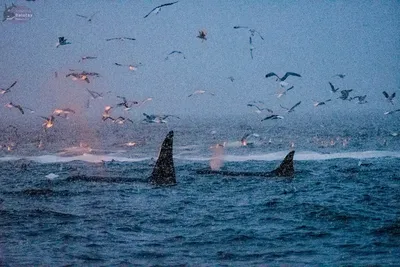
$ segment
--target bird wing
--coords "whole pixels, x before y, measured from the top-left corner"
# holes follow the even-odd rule
[[[329,84],[331,88],[331,89],[332,92],[336,92],[337,90],[336,91],[332,83],[330,81]]]
[[[273,72],[271,72],[265,75],[267,76],[264,77],[268,78],[273,76],[277,76],[275,77],[280,78]]]
[[[298,103],[296,103],[293,107],[292,106],[290,110],[293,111],[294,109],[295,108],[302,103],[301,102],[300,100]]]
[[[395,96],[397,94],[394,92],[391,97],[392,100]]]
[[[15,108],[19,109],[22,114],[24,114],[24,111],[20,105],[14,105]]]
[[[166,3],[158,6],[154,8],[146,15],[143,17],[146,18],[148,16],[155,10],[162,7],[172,5],[178,2],[177,0],[176,2]]]
[[[16,86],[14,85],[18,82],[16,81],[6,89],[4,90],[7,91],[13,87],[14,86]]]
[[[248,26],[235,26],[232,28],[237,29],[244,28],[248,28]]]
[[[81,15],[80,14],[76,14],[76,16],[84,18],[89,18],[87,16]]]
[[[389,96],[387,92],[385,91],[383,91],[383,95],[387,98],[389,98]]]
[[[260,33],[258,31],[254,30],[254,32],[256,32],[263,41],[264,39]]]
[[[287,77],[291,75],[292,76],[302,77],[300,76],[302,75],[292,72],[286,72],[286,73],[281,79],[281,81],[284,81]]]
[[[113,63],[118,66],[122,66],[124,65],[117,63]]]
[[[125,37],[123,37],[123,39],[132,40],[137,40],[135,38]]]
[[[276,117],[276,115],[272,115],[268,116],[261,120],[262,121],[270,119],[274,117]]]
[[[118,39],[122,39],[119,37],[115,37],[117,38],[109,38],[105,40],[108,41]]]

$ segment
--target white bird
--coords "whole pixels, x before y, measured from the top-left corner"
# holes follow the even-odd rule
[[[194,95],[203,94],[207,92],[208,91],[202,90],[196,90],[196,91],[192,93],[189,95],[187,96],[190,97]],[[212,96],[216,96],[215,95],[214,93],[208,93],[211,94]]]

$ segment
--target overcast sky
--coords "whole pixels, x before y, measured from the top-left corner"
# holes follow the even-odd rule
[[[297,115],[316,111],[327,114],[347,110],[352,113],[363,112],[381,114],[385,111],[400,108],[399,99],[392,105],[385,100],[382,91],[400,94],[400,1],[258,1],[238,0],[234,1],[182,0],[173,5],[162,8],[160,13],[143,18],[152,8],[167,1],[98,0],[94,1],[37,0],[33,3],[20,0],[13,3],[31,8],[34,16],[30,21],[18,24],[7,21],[0,26],[0,88],[5,88],[17,79],[17,85],[0,99],[2,106],[9,101],[35,109],[35,115],[29,114],[21,115],[17,110],[1,109],[2,120],[22,116],[38,119],[36,115],[48,116],[56,108],[70,107],[79,111],[79,116],[100,118],[105,105],[113,105],[118,102],[117,95],[125,96],[131,100],[140,100],[151,96],[154,100],[127,115],[133,119],[142,120],[141,113],[165,113],[179,115],[248,114],[254,111],[245,105],[252,100],[261,100],[278,114],[284,112],[280,105],[289,107],[297,102],[303,101],[296,111]],[[276,93],[279,86],[274,78],[265,79],[265,74],[272,71],[282,76],[288,70],[302,75],[286,79],[295,88],[281,98],[277,98]],[[330,93],[329,81],[341,89],[354,89],[353,95],[367,95],[367,104],[338,100],[339,94]],[[64,77],[71,68],[101,73],[101,77],[92,79],[90,84]],[[85,88],[101,92],[113,91],[103,99],[93,103],[89,109],[84,106],[89,95]],[[249,55],[249,32],[245,29],[233,29],[235,25],[247,26],[256,30],[265,38],[253,37],[253,60]],[[133,72],[113,64],[139,64],[143,65]],[[325,106],[314,108],[312,99],[323,101],[330,98],[334,100]],[[71,44],[55,48],[59,36],[64,36]],[[104,41],[119,36],[134,37],[135,41]],[[181,50],[187,58],[173,54],[168,60],[164,59],[172,50]],[[89,15],[98,12],[90,23],[75,14]],[[203,41],[196,37],[202,28],[207,31],[207,40]],[[97,56],[98,59],[77,63],[81,56]],[[205,90],[214,94],[197,95],[187,98],[196,90]],[[344,79],[331,77],[337,73],[347,74]],[[11,5],[12,1],[0,1],[4,9],[4,4]],[[228,76],[233,76],[235,80],[231,82]],[[398,119],[400,113],[391,115]]]

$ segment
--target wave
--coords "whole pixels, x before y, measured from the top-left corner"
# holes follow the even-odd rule
[[[71,156],[63,156],[54,154],[35,156],[30,156],[26,157],[20,156],[8,156],[0,157],[0,162],[9,161],[26,160],[41,163],[59,163],[75,161],[80,161],[92,163],[97,163],[114,161],[119,162],[139,162],[151,160],[153,157],[128,157],[85,153],[81,155]],[[300,151],[295,154],[295,160],[302,161],[312,161],[338,159],[350,158],[355,159],[383,158],[385,157],[400,158],[400,151],[358,151],[348,152],[326,153],[321,153],[310,151]],[[223,156],[223,161],[228,162],[259,161],[273,161],[282,160],[289,151],[279,151],[270,153],[245,155],[233,155],[227,154]],[[176,160],[193,161],[210,161],[211,157],[209,156],[196,156],[183,154],[175,155]]]

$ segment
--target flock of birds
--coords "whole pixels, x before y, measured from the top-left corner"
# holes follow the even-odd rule
[[[153,97],[148,97],[143,100],[132,100],[124,96],[116,95],[120,102],[105,107],[101,118],[103,122],[110,121],[117,124],[132,123],[134,121],[123,116],[113,116],[113,111],[117,109],[128,111],[134,108],[138,108],[153,100]],[[281,77],[274,72],[270,72],[265,75],[265,79],[275,78],[279,88],[277,98],[287,95],[290,91],[294,89],[294,85],[287,82],[286,80],[303,77],[299,74],[294,72],[287,72]],[[49,116],[39,116],[43,121],[42,126],[45,132],[54,126],[56,118],[60,117],[66,119],[76,113],[72,108],[55,108]],[[275,112],[261,101],[252,101],[247,104],[248,107],[255,108],[255,112],[261,114],[267,113],[260,121],[284,119],[284,116],[279,112]],[[340,90],[331,83],[333,82],[328,82],[331,93],[340,95],[335,99],[340,99],[343,101],[357,101],[358,104],[365,104],[367,95],[352,95],[353,89]],[[64,76],[87,85],[91,83],[91,80],[102,76],[98,73],[89,71],[69,69],[72,71]],[[247,30],[249,35],[249,50],[251,59],[253,59],[253,40],[256,36],[261,40],[265,39],[258,30],[245,26],[234,26],[233,29],[242,30]],[[167,114],[156,115],[143,113],[144,118],[143,123],[166,123],[168,118],[179,118],[178,116]],[[90,108],[90,101],[103,98],[112,91],[103,92],[99,92],[85,88],[89,96],[85,107]],[[28,111],[34,113],[34,109],[8,101],[4,106],[11,109],[13,108],[24,114]],[[146,18],[151,15],[158,14],[164,7],[168,7],[178,3],[178,1],[158,5],[143,17]],[[12,95],[13,88],[17,85],[17,81],[15,81],[5,88],[0,88],[0,97]],[[122,36],[104,39],[106,42],[117,41],[135,41],[136,39],[131,37]],[[56,48],[60,49],[63,46],[74,44],[62,35],[56,44]],[[143,64],[124,64],[115,62],[114,65],[120,67],[126,67],[131,71],[135,71]],[[166,61],[172,56],[182,56],[182,59],[186,59],[186,55],[182,51],[174,50],[165,56]],[[293,112],[303,102],[299,101],[290,107],[279,106],[288,114]],[[389,93],[383,90],[383,95],[390,104],[394,105],[395,93]],[[212,96],[216,94],[203,90],[197,90],[187,96],[189,98],[197,95],[208,94]],[[88,15],[75,14],[78,17],[84,19],[90,23],[98,12]],[[204,30],[200,30],[197,36],[202,42],[207,41],[207,32]],[[332,98],[320,101],[314,100],[314,106],[317,107],[324,105],[332,101]],[[79,59],[78,64],[89,60],[96,60],[98,56],[84,56]],[[335,74],[332,78],[344,79],[346,74]],[[392,114],[400,111],[400,109],[395,109],[384,113],[386,115]],[[227,78],[233,83],[235,78],[231,76]],[[55,71],[55,77],[58,78],[58,73]],[[242,140],[244,140],[252,134],[249,134]]]

